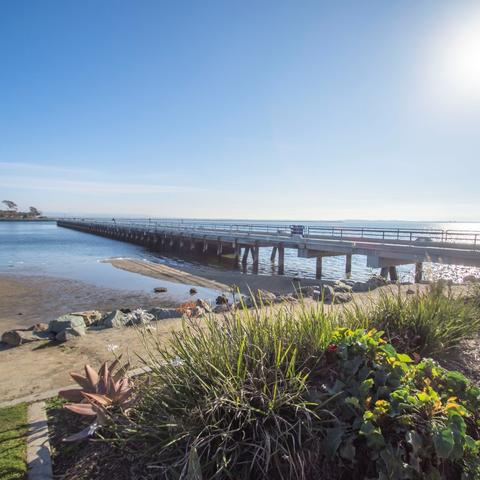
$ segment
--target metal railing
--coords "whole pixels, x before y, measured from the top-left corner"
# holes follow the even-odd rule
[[[196,231],[256,235],[272,235],[282,237],[291,237],[298,234],[307,239],[335,239],[353,241],[370,241],[382,243],[393,243],[426,246],[430,245],[472,249],[480,249],[480,232],[476,231],[460,230],[390,228],[308,225],[288,224],[216,222],[152,219],[114,219],[110,220],[79,218],[67,218],[59,220],[81,224],[90,224],[133,229],[141,229],[146,232],[156,232],[164,230],[189,231]]]

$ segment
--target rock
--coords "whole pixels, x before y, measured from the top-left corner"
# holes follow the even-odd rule
[[[133,311],[127,315],[128,319],[125,325],[127,326],[140,325],[144,325],[148,324],[155,319],[154,315],[150,313],[143,309],[140,308]]]
[[[45,323],[37,323],[29,328],[28,330],[33,332],[36,333],[44,332],[48,332],[49,328],[49,325]]]
[[[338,292],[340,293],[335,293],[335,294],[332,300],[334,304],[341,304],[346,303],[352,300],[352,294],[348,292]]]
[[[191,311],[191,316],[198,317],[199,317],[205,314],[205,310],[201,307],[199,306],[195,306]]]
[[[129,320],[130,320],[129,315],[120,310],[116,310],[106,315],[101,321],[101,325],[106,328],[120,328],[125,327]]]
[[[414,289],[409,288],[409,289],[406,290],[406,294],[408,295],[412,295],[416,293]]]
[[[206,312],[211,312],[212,310],[210,303],[205,300],[201,299],[198,299],[196,302],[196,306],[201,308]]]
[[[61,342],[65,342],[78,337],[83,336],[86,334],[85,327],[78,326],[76,327],[71,327],[67,328],[60,332],[55,336],[55,340]]]
[[[163,293],[167,292],[167,288],[163,287],[155,287],[154,290],[155,293]]]
[[[354,280],[348,279],[344,279],[339,281],[340,282],[351,287],[353,287],[353,285],[357,282]]]
[[[367,292],[388,284],[388,281],[384,278],[378,275],[375,275],[365,282],[355,282],[352,288],[353,292]]]
[[[228,304],[229,300],[227,296],[223,294],[216,298],[216,303],[217,305]]]
[[[330,303],[332,301],[334,294],[334,288],[329,285],[325,285],[320,289],[316,289],[313,294],[312,296],[313,300],[318,301],[322,301],[326,303]]]
[[[296,298],[292,295],[288,294],[290,295],[281,295],[277,297],[277,301],[281,302],[290,303],[294,303],[298,302],[297,298]]]
[[[351,293],[352,291],[352,286],[349,285],[342,281],[336,281],[333,286],[335,293]]]
[[[232,309],[231,305],[227,304],[218,304],[213,310],[214,313],[224,313],[228,312]]]
[[[72,315],[80,316],[82,317],[84,321],[86,326],[90,326],[95,325],[101,320],[103,315],[101,312],[94,310],[89,310],[91,311],[77,312],[72,313]]]
[[[269,291],[258,289],[255,293],[255,299],[256,299],[258,303],[272,303],[277,301],[277,296],[276,294]]]
[[[67,328],[78,327],[86,327],[85,322],[82,316],[75,314],[67,314],[59,317],[55,320],[50,320],[48,330],[54,333],[59,333]]]
[[[155,307],[147,311],[154,317],[154,320],[162,320],[172,318],[178,318],[182,316],[181,313],[179,313],[177,309],[173,308],[163,308]]]
[[[309,286],[304,286],[297,289],[295,291],[293,295],[297,298],[313,298],[314,295],[316,291],[321,291],[321,286],[319,285],[313,285]]]
[[[478,278],[474,275],[468,275],[464,277],[463,278],[463,282],[466,283],[475,283],[480,282],[480,279]]]
[[[1,342],[11,346],[18,346],[27,343],[43,340],[48,340],[49,336],[47,332],[39,332],[37,333],[32,330],[11,330],[3,333],[1,338]]]
[[[194,295],[198,293],[197,289],[192,287],[189,291],[190,295]]]

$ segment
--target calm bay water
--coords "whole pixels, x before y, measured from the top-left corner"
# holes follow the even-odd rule
[[[0,272],[23,274],[49,275],[83,281],[101,286],[132,290],[150,290],[159,284],[157,280],[116,269],[102,261],[109,258],[139,258],[180,267],[186,263],[204,265],[220,269],[233,269],[233,262],[229,259],[218,260],[214,258],[180,258],[173,255],[165,255],[151,251],[143,247],[58,227],[54,222],[0,222]],[[360,222],[350,221],[334,223],[339,226],[358,226],[388,228],[423,228],[469,230],[480,230],[480,223],[450,223],[444,224],[432,223],[396,222]],[[430,278],[444,278],[460,281],[466,275],[473,274],[480,277],[480,269],[470,267],[424,264],[425,275]],[[298,258],[296,250],[287,250],[285,252],[285,275],[315,276],[315,260]],[[323,274],[326,279],[337,279],[344,277],[345,257],[326,257],[324,261]],[[378,271],[366,267],[366,257],[354,256],[352,262],[352,278],[362,281]],[[260,249],[259,273],[265,275],[276,274],[276,267],[270,263],[270,249]],[[413,265],[399,267],[400,280],[408,281],[413,279]],[[270,222],[275,225],[297,223],[308,225],[332,225],[333,222],[276,222]],[[174,284],[168,284],[175,291],[184,288]],[[244,273],[252,273],[250,264]],[[235,220],[230,223],[242,223]]]

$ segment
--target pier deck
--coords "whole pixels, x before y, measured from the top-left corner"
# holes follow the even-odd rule
[[[416,264],[416,281],[422,280],[422,262],[429,262],[480,267],[480,232],[453,230],[401,229],[388,229],[352,227],[255,224],[239,224],[138,220],[132,221],[122,220],[102,221],[90,219],[63,219],[57,221],[58,226],[152,247],[161,250],[171,249],[195,251],[199,253],[233,254],[237,262],[247,263],[251,254],[254,270],[258,268],[259,248],[272,248],[271,261],[277,259],[279,274],[284,272],[284,248],[296,249],[300,258],[316,258],[316,277],[322,278],[322,258],[328,256],[346,256],[345,269],[347,276],[351,273],[351,255],[363,255],[367,257],[367,266],[380,269],[383,276],[390,274],[392,281],[397,279],[396,266],[406,264]]]

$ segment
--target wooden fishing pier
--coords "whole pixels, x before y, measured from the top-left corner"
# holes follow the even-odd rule
[[[161,251],[176,251],[179,255],[182,251],[201,254],[233,255],[236,262],[246,265],[251,256],[254,271],[258,271],[260,248],[271,248],[271,262],[278,262],[278,274],[284,274],[285,249],[296,249],[300,258],[316,258],[316,278],[322,278],[322,258],[330,256],[345,256],[345,272],[348,277],[351,273],[353,255],[363,255],[367,257],[367,267],[381,268],[381,275],[394,281],[398,280],[396,267],[405,264],[415,264],[415,282],[421,282],[424,262],[480,267],[480,232],[456,230],[410,229],[395,228],[391,229],[352,227],[296,225],[251,224],[241,223],[235,224],[215,222],[150,220],[115,220],[73,219],[57,220],[58,226],[137,244]]]

